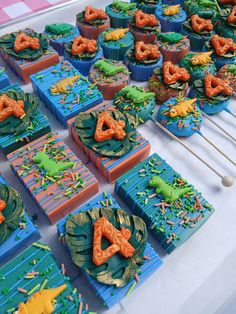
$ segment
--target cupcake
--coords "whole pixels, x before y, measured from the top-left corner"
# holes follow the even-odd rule
[[[236,43],[234,43],[233,39],[229,38],[220,37],[219,35],[213,35],[210,41],[206,42],[206,46],[207,50],[209,50],[213,51],[212,58],[213,59],[215,63],[217,68],[219,69],[226,64],[234,64],[236,61]]]
[[[162,0],[162,2],[163,4],[172,5],[180,4],[182,7],[184,3],[184,0]]]
[[[129,114],[135,117],[137,124],[141,124],[148,120],[154,111],[155,105],[155,94],[151,92],[146,88],[134,86],[126,86],[115,95],[114,99],[113,104],[116,108],[118,110],[124,113]]]
[[[170,31],[176,32],[180,32],[181,30],[182,25],[185,21],[187,17],[185,12],[181,7],[179,4],[175,5],[168,5],[164,4],[161,8],[157,8],[156,13],[156,15],[159,20],[161,24],[161,28],[162,32],[172,32]]]
[[[157,116],[157,121],[173,134],[178,137],[188,137],[199,131],[202,124],[202,114],[200,110],[196,104],[196,98],[194,99],[178,97],[174,97],[166,101],[159,109]]]
[[[226,64],[220,69],[217,75],[219,78],[223,79],[227,79],[229,81],[229,85],[233,88],[233,94],[236,95],[236,64]]]
[[[232,38],[236,43],[236,5],[232,7],[231,7],[221,10],[220,15],[221,19],[216,23],[216,31],[220,36],[228,38]]]
[[[211,60],[211,56],[212,52],[203,52],[199,53],[189,53],[182,58],[180,62],[180,66],[186,68],[190,75],[190,82],[192,82],[198,79],[203,79],[207,74],[211,74],[216,75],[217,70],[215,65],[213,61]]]
[[[105,58],[116,60],[123,60],[126,52],[129,49],[134,46],[134,40],[133,36],[130,31],[129,33],[129,28],[118,28],[116,29],[110,28],[100,34],[98,40],[99,43],[103,50],[103,51]]]
[[[111,60],[103,59],[99,59],[91,68],[89,74],[89,79],[92,83],[96,84],[98,89],[102,92],[104,99],[112,100],[114,96],[119,90],[128,85],[129,81],[129,72],[126,66],[120,61]]]
[[[105,10],[110,19],[110,23],[112,28],[127,28],[130,20],[131,18],[134,14],[136,10],[136,3],[128,3],[123,1],[115,0],[112,3],[106,6]]]
[[[229,103],[231,95],[233,94],[233,89],[230,85],[228,80],[219,78],[210,74],[201,79],[194,81],[193,86],[191,89],[190,96],[193,97],[197,97],[197,101],[199,108],[203,110],[206,113],[211,115],[216,114],[226,109]]]
[[[78,36],[72,41],[66,44],[65,43],[65,48],[64,55],[65,59],[69,61],[81,74],[87,76],[92,65],[99,59],[103,57],[103,53],[101,48],[98,44],[96,40],[92,39],[88,39],[81,36]]]
[[[152,74],[154,69],[162,65],[162,56],[156,44],[146,44],[142,42],[136,42],[134,47],[128,50],[124,59],[124,63],[128,68],[131,74],[131,79],[138,81],[147,81]]]
[[[129,25],[130,30],[132,33],[134,37],[135,41],[142,41],[145,43],[152,43],[156,40],[157,35],[160,31],[160,22],[159,22],[154,14],[147,14],[140,10],[136,11],[134,16],[131,19]]]
[[[50,24],[45,26],[44,34],[48,37],[50,41],[50,45],[57,51],[59,55],[63,55],[64,47],[64,45],[72,40],[79,35],[79,31],[76,27],[66,23],[58,23],[56,24]]]
[[[163,60],[166,61],[170,61],[174,63],[177,63],[189,52],[190,48],[190,43],[188,38],[179,33],[171,32],[167,33],[159,33],[157,37],[157,41],[156,42],[162,55],[163,55]]]
[[[87,38],[92,39],[97,39],[100,33],[104,31],[110,27],[110,20],[108,16],[103,10],[94,8],[89,6],[87,6],[84,11],[81,12],[77,14],[76,19],[76,25],[79,29],[82,35]]]
[[[214,25],[216,23],[219,18],[219,12],[221,11],[218,3],[217,0],[213,1],[209,0],[188,0],[184,1],[184,9],[188,17],[194,14],[198,14],[201,17],[205,19],[211,19]]]
[[[146,13],[150,14],[154,14],[157,8],[161,3],[161,0],[131,0],[131,3],[136,3],[139,10],[141,10]]]
[[[214,29],[214,27],[210,19],[204,19],[195,14],[190,17],[185,23],[183,23],[182,33],[188,37],[190,41],[191,49],[193,51],[202,51],[206,42],[210,40],[210,39],[214,33],[213,27]]]
[[[185,68],[181,68],[169,61],[163,63],[162,67],[157,67],[154,71],[153,75],[149,78],[148,85],[149,90],[155,93],[155,96],[158,103],[162,103],[169,99],[169,98],[176,97],[180,95],[185,96],[186,92],[188,88],[188,80],[191,78],[188,72]]]

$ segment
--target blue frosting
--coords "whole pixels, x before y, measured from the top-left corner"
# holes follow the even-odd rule
[[[2,67],[0,67],[0,90],[10,85],[11,84],[8,76],[4,68]]]
[[[157,17],[161,24],[161,31],[164,32],[180,32],[182,27],[182,24],[186,21],[187,17],[187,16],[184,10],[180,7],[180,9],[179,13],[171,16],[168,16],[164,15],[163,10],[165,7],[165,5],[160,8],[159,7],[157,8],[155,13]]]

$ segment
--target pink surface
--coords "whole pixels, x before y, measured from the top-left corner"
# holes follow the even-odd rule
[[[20,17],[28,15],[32,15],[34,13],[48,8],[62,3],[68,2],[71,0],[0,0],[0,25],[19,18]]]

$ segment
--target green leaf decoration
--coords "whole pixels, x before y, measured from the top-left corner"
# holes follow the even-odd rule
[[[134,215],[130,216],[121,209],[103,208],[94,208],[85,212],[79,213],[69,218],[66,223],[66,241],[71,253],[72,259],[74,263],[85,271],[91,276],[101,283],[121,287],[127,284],[134,276],[144,261],[143,256],[147,241],[147,232],[145,224],[141,218]],[[93,252],[93,244],[94,224],[100,217],[105,217],[115,228],[119,230],[123,227],[131,231],[131,236],[128,241],[135,249],[133,256],[129,258],[125,258],[118,252],[105,262],[105,263],[97,267],[93,262],[92,258]],[[102,240],[102,249],[104,249],[111,245],[109,241],[104,238]]]
[[[23,100],[24,102],[24,110],[26,114],[23,118],[18,118],[12,115],[0,123],[0,134],[4,134],[15,133],[17,134],[25,130],[29,125],[31,121],[35,114],[35,113],[39,106],[39,102],[38,98],[32,95],[32,94],[21,92],[14,90],[8,90],[8,91],[0,93],[0,95],[5,94],[11,98],[17,101],[18,100]]]
[[[4,184],[0,184],[0,199],[6,202],[6,208],[1,212],[3,215],[5,219],[0,225],[0,244],[3,243],[13,230],[17,229],[24,216],[25,213],[23,201],[20,195],[16,190],[9,186]]]
[[[114,138],[101,142],[97,142],[94,138],[98,117],[99,113],[103,111],[98,110],[88,113],[81,113],[76,117],[75,124],[75,130],[81,142],[87,147],[91,149],[95,152],[103,156],[110,157],[120,157],[130,152],[136,144],[136,125],[134,117],[127,114],[124,114],[116,110],[110,112],[111,117],[116,120],[123,120],[126,126],[125,126],[124,130],[127,134],[123,140],[118,140]]]
[[[2,48],[7,54],[11,55],[20,59],[31,60],[35,60],[39,58],[47,51],[48,47],[48,40],[46,36],[47,35],[40,34],[30,29],[27,29],[23,31],[14,32],[9,34],[3,35],[5,36],[0,37],[0,48]],[[14,43],[17,36],[18,35],[22,32],[29,36],[38,38],[40,43],[40,48],[35,50],[28,48],[18,52],[17,53],[14,49]]]
[[[93,58],[97,55],[99,48],[98,44],[97,47],[97,48],[95,52],[82,52],[81,54],[77,55],[72,55],[72,49],[73,41],[70,42],[64,45],[65,48],[68,53],[76,60],[82,60],[80,59],[84,60],[88,59],[89,60]]]

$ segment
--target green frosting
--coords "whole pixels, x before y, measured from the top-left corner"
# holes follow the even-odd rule
[[[204,8],[204,7],[206,8],[219,9],[220,12],[219,4],[218,6],[217,0],[197,0],[197,2],[199,6]]]
[[[0,48],[2,48],[7,54],[11,55],[20,59],[30,60],[34,60],[38,59],[47,51],[48,47],[48,40],[46,36],[47,35],[37,33],[32,30],[28,29],[27,29],[23,31],[23,32],[27,35],[32,37],[35,38],[35,37],[39,39],[40,47],[40,48],[34,50],[30,48],[27,48],[18,52],[17,53],[14,49],[14,43],[16,38],[22,31],[15,32],[9,34],[3,35],[5,36],[0,37]]]
[[[79,213],[69,218],[66,223],[66,242],[70,250],[73,262],[102,284],[113,285],[117,287],[121,287],[127,284],[134,276],[138,271],[140,267],[144,262],[143,256],[147,241],[147,233],[146,226],[142,219],[134,215],[130,216],[120,209],[106,208],[94,208],[85,212]],[[122,227],[130,230],[131,236],[128,241],[135,249],[134,254],[128,258],[123,257],[121,254],[117,253],[108,259],[104,264],[97,266],[92,261],[93,251],[94,224],[100,217],[104,217],[119,231]],[[105,238],[102,238],[102,248],[103,250],[112,244]]]
[[[9,186],[4,184],[0,184],[0,199],[6,202],[6,208],[1,212],[5,219],[0,225],[0,245],[11,233],[11,232],[19,227],[19,223],[22,221],[25,212],[24,207],[23,201],[20,195],[16,190]]]
[[[147,101],[155,97],[155,93],[151,92],[147,92],[142,89],[143,88],[138,88],[131,86],[127,86],[122,89],[122,93],[132,100],[134,104],[135,103],[139,103]]]
[[[18,118],[12,115],[3,121],[0,122],[0,134],[7,134],[11,133],[18,134],[22,132],[30,126],[31,121],[34,117],[37,110],[39,106],[39,102],[38,98],[28,93],[20,92],[13,90],[8,90],[8,91],[0,93],[0,95],[5,94],[11,98],[17,101],[19,100],[23,100],[24,102],[24,106],[25,116],[22,118]]]
[[[126,74],[127,74],[127,70],[125,66],[119,66],[117,67],[110,63],[109,61],[105,60],[98,60],[94,65],[95,68],[97,68],[104,73],[105,73],[106,76],[112,76],[118,73],[122,72]]]
[[[176,43],[180,42],[183,38],[183,35],[179,33],[171,32],[167,33],[159,33],[157,36],[159,40],[170,43],[173,44],[171,43]]]
[[[236,66],[234,63],[233,65],[229,65],[227,68],[227,72],[233,73],[236,77]]]
[[[50,158],[45,152],[38,152],[33,158],[33,162],[34,162],[39,165],[38,166],[39,168],[44,170],[47,176],[51,176],[51,177],[59,175],[61,171],[63,171],[68,168],[74,166],[74,162],[57,162],[51,159]]]
[[[46,24],[45,31],[58,35],[62,35],[66,34],[72,30],[72,26],[70,24],[64,23],[58,23],[54,24],[47,25]]]
[[[128,11],[136,8],[136,3],[129,3],[122,1],[114,0],[112,4],[114,7],[123,12],[127,12]]]
[[[80,140],[84,145],[100,155],[108,157],[120,157],[125,155],[131,151],[136,144],[136,136],[135,119],[131,116],[127,114],[124,114],[116,110],[110,112],[111,117],[116,120],[123,120],[126,126],[125,126],[124,130],[126,134],[125,138],[122,140],[118,140],[114,138],[100,142],[97,142],[94,138],[95,131],[97,126],[98,116],[101,111],[97,110],[89,113],[81,113],[76,117],[75,124],[75,130]]]
[[[149,181],[148,185],[155,188],[157,194],[161,194],[166,202],[168,203],[172,203],[176,201],[184,195],[192,191],[192,187],[178,188],[173,186],[169,183],[164,180],[159,176],[153,176]]]

